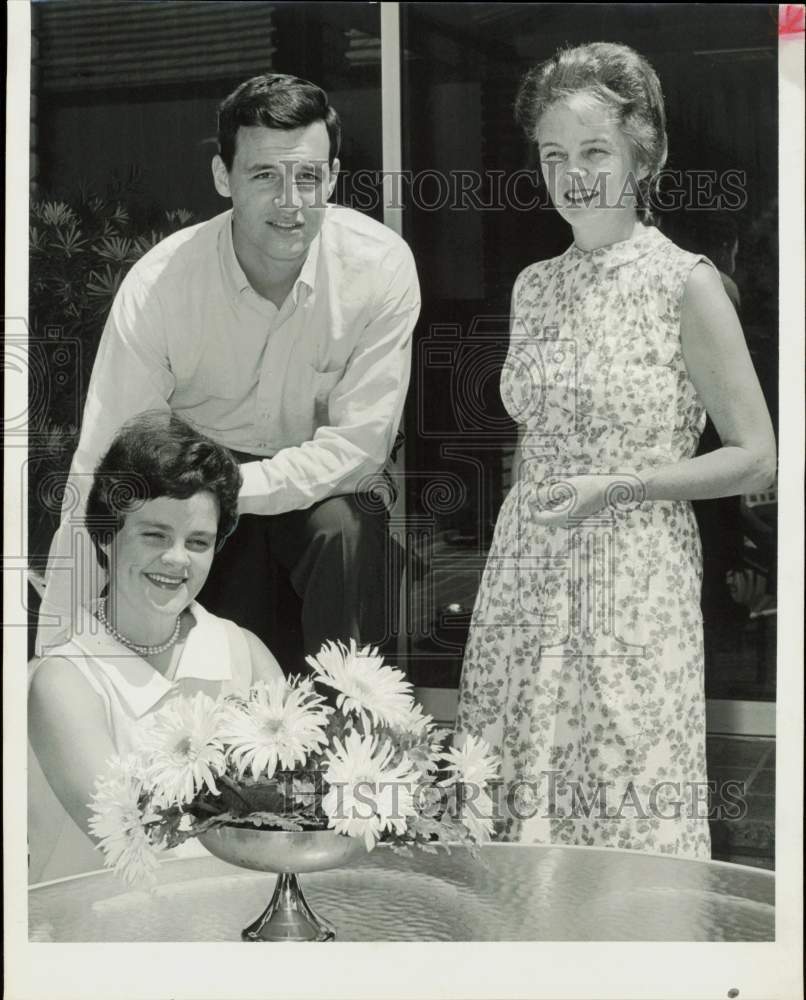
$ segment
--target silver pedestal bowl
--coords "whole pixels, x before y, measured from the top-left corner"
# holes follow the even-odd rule
[[[327,830],[288,832],[241,826],[224,826],[214,828],[199,836],[199,840],[210,853],[231,864],[253,870],[278,873],[273,895],[265,911],[241,933],[242,940],[267,942],[290,941],[331,941],[335,939],[335,930],[332,924],[315,913],[306,902],[299,883],[298,874],[332,869],[348,863],[366,851],[363,841]]]

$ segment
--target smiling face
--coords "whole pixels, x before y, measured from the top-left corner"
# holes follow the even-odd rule
[[[286,264],[304,260],[311,243],[321,229],[327,200],[334,188],[339,165],[338,159],[328,166],[330,142],[325,122],[317,121],[307,126],[287,131],[258,126],[238,128],[233,166],[229,172],[220,156],[213,158],[213,171],[216,188],[220,195],[232,198],[234,246],[239,257],[255,264],[260,262],[270,267],[272,261]]]
[[[632,145],[620,127],[614,112],[598,103],[573,98],[566,102],[558,102],[549,107],[540,119],[536,137],[539,145],[541,168],[552,202],[562,217],[574,227],[599,225],[615,215],[635,214],[637,182],[647,174],[647,169],[636,162]]]
[[[121,632],[134,638],[141,632],[165,630],[165,623],[172,625],[177,616],[194,600],[206,580],[214,554],[219,516],[218,500],[206,490],[186,499],[159,497],[126,514],[123,524],[106,551],[109,557],[111,594],[115,624]]]

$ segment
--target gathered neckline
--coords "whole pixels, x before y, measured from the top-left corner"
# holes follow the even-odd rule
[[[575,243],[571,244],[562,256],[567,259],[575,262],[584,261],[589,261],[608,267],[617,267],[634,261],[642,257],[666,238],[654,225],[647,225],[638,234],[627,239],[590,250],[584,250]]]

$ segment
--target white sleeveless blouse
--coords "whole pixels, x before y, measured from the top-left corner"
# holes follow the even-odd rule
[[[87,610],[83,609],[68,640],[48,650],[48,656],[69,658],[102,701],[112,741],[118,754],[126,754],[134,747],[139,721],[177,695],[190,696],[201,690],[212,697],[244,692],[254,680],[250,649],[243,631],[232,622],[215,616],[194,602],[189,608],[196,622],[165,676],[109,635]],[[29,742],[28,747],[28,814],[29,882],[36,883],[102,868],[102,854],[68,814],[49,785]],[[41,661],[33,660],[29,667],[29,685]],[[193,848],[193,841],[179,849]]]

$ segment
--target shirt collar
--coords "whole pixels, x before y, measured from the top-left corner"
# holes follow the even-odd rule
[[[100,624],[88,608],[82,608],[79,617],[80,628],[73,630],[71,642],[92,658],[114,686],[119,695],[137,717],[141,717],[153,707],[184,678],[223,682],[232,679],[231,656],[224,622],[193,601],[189,609],[196,623],[187,636],[173,680],[168,680],[143,659],[113,638]]]
[[[294,293],[298,296],[298,290],[300,285],[305,285],[310,293],[315,287],[321,249],[322,234],[320,229],[310,246],[309,250],[302,268],[294,287]]]
[[[256,295],[238,260],[234,249],[232,231],[232,211],[225,213],[221,244],[221,256],[226,278],[232,290],[238,295],[249,293]],[[301,270],[292,289],[292,295],[296,304],[299,298],[300,287],[304,285],[309,293],[313,291],[315,287],[321,243],[321,230],[311,243]]]
[[[631,238],[589,251],[583,250],[573,243],[562,256],[567,262],[574,264],[588,262],[608,270],[631,263],[647,255],[667,239],[655,226],[649,225]]]

